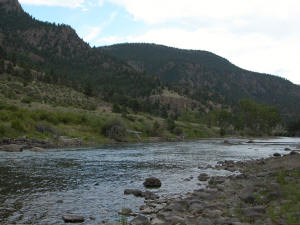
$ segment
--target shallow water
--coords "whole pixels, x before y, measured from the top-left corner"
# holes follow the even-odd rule
[[[118,220],[117,211],[125,207],[129,207],[135,211],[143,204],[143,199],[123,195],[124,189],[133,188],[144,190],[142,183],[146,177],[155,176],[162,180],[162,188],[153,191],[162,196],[182,195],[187,192],[197,189],[203,185],[197,178],[200,173],[204,172],[215,175],[230,175],[229,171],[219,171],[200,169],[209,165],[215,165],[218,161],[229,160],[245,160],[262,158],[270,156],[276,152],[287,154],[283,149],[287,147],[293,149],[300,144],[300,138],[280,138],[276,139],[263,139],[255,140],[255,143],[246,143],[246,139],[227,139],[231,142],[238,145],[224,145],[224,139],[207,139],[203,140],[173,143],[159,143],[104,145],[97,148],[79,149],[50,150],[45,153],[37,153],[26,151],[19,153],[12,153],[0,152],[0,224],[65,224],[60,217],[68,212],[85,216],[86,222],[81,224],[100,224],[104,220]],[[185,178],[193,177],[192,181],[185,181]],[[94,217],[95,221],[88,219]]]

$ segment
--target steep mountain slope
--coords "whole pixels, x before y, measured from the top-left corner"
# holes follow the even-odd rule
[[[28,64],[32,68],[44,72],[43,79],[58,82],[80,89],[89,84],[93,88],[95,93],[104,96],[111,97],[116,94],[129,96],[134,98],[138,96],[149,96],[153,90],[159,85],[158,79],[145,76],[144,74],[138,72],[130,66],[110,56],[104,54],[98,49],[92,48],[77,36],[76,32],[69,26],[65,25],[59,25],[43,22],[36,20],[23,11],[17,0],[0,0],[0,57],[6,58],[19,64]]]
[[[185,50],[152,44],[120,44],[100,48],[104,52],[125,61],[137,70],[160,78],[165,81],[170,82],[170,86],[178,92],[200,101],[212,101],[231,105],[243,98],[250,98],[260,103],[278,106],[285,116],[291,116],[299,114],[300,110],[300,86],[295,85],[289,81],[275,76],[248,71],[240,68],[234,65],[227,60],[210,52],[191,50]]]

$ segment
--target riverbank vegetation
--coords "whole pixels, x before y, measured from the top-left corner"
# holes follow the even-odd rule
[[[20,75],[26,72],[22,67],[15,66],[11,75],[6,71],[1,74],[0,79],[0,138],[14,138],[25,137],[29,139],[45,139],[51,141],[56,141],[62,137],[69,138],[79,138],[86,144],[96,143],[127,142],[156,141],[174,141],[189,138],[201,138],[231,136],[261,136],[285,134],[281,125],[282,120],[279,111],[274,107],[258,104],[250,100],[242,100],[234,108],[218,109],[212,108],[208,113],[182,97],[174,96],[177,100],[172,104],[163,101],[164,97],[171,98],[170,94],[166,95],[166,91],[162,92],[163,97],[156,96],[152,99],[141,100],[142,104],[135,100],[122,99],[131,103],[122,104],[105,102],[101,96],[92,96],[88,87],[81,92],[61,84],[47,83],[37,79],[32,75],[38,72],[30,69],[32,80]],[[181,109],[178,99],[189,106]]]

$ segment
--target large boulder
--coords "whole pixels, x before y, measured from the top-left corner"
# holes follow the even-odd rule
[[[8,145],[4,145],[0,146],[0,151],[13,152],[22,152],[24,147],[23,145],[10,144]]]
[[[147,188],[157,188],[161,187],[161,181],[157,178],[153,177],[149,177],[151,178],[147,178],[144,182],[143,185]]]
[[[85,221],[85,220],[83,216],[74,215],[70,214],[65,214],[67,215],[62,216],[62,220],[63,219],[65,223],[81,223]]]

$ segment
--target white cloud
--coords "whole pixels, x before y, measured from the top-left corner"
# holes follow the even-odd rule
[[[86,36],[83,37],[83,38],[86,42],[90,42],[90,41],[95,39],[100,33],[102,29],[101,27],[91,27],[88,32]]]
[[[274,18],[286,19],[293,15],[298,15],[300,3],[296,0],[263,0],[265,1],[257,0],[209,0],[211,1],[203,0],[148,0],[108,0],[111,2],[123,6],[129,13],[133,15],[136,20],[142,20],[150,24],[166,22],[167,21],[191,18],[196,19],[210,18],[223,20],[237,18],[245,17],[252,15]]]
[[[82,8],[85,1],[86,0],[20,0],[20,3],[24,4],[37,5],[55,6],[65,7],[72,8]]]
[[[101,7],[104,5],[104,0],[98,0],[98,6]]]
[[[83,40],[87,42],[90,42],[97,38],[102,31],[104,29],[112,23],[115,19],[118,13],[116,12],[112,12],[110,15],[110,16],[107,21],[103,22],[103,23],[96,27],[86,27],[86,35],[84,35]]]
[[[300,28],[300,2],[296,0],[225,0],[184,0],[106,0],[112,3],[124,7],[127,12],[132,15],[135,21],[142,21],[148,24],[149,29],[144,33],[136,36],[118,37],[118,35],[114,36],[104,37],[97,41],[100,44],[111,44],[119,42],[144,42],[157,43],[181,48],[196,49],[201,49],[211,51],[230,60],[235,64],[243,68],[255,71],[275,74],[283,76],[296,83],[300,84],[300,69],[297,61],[300,48]]]

